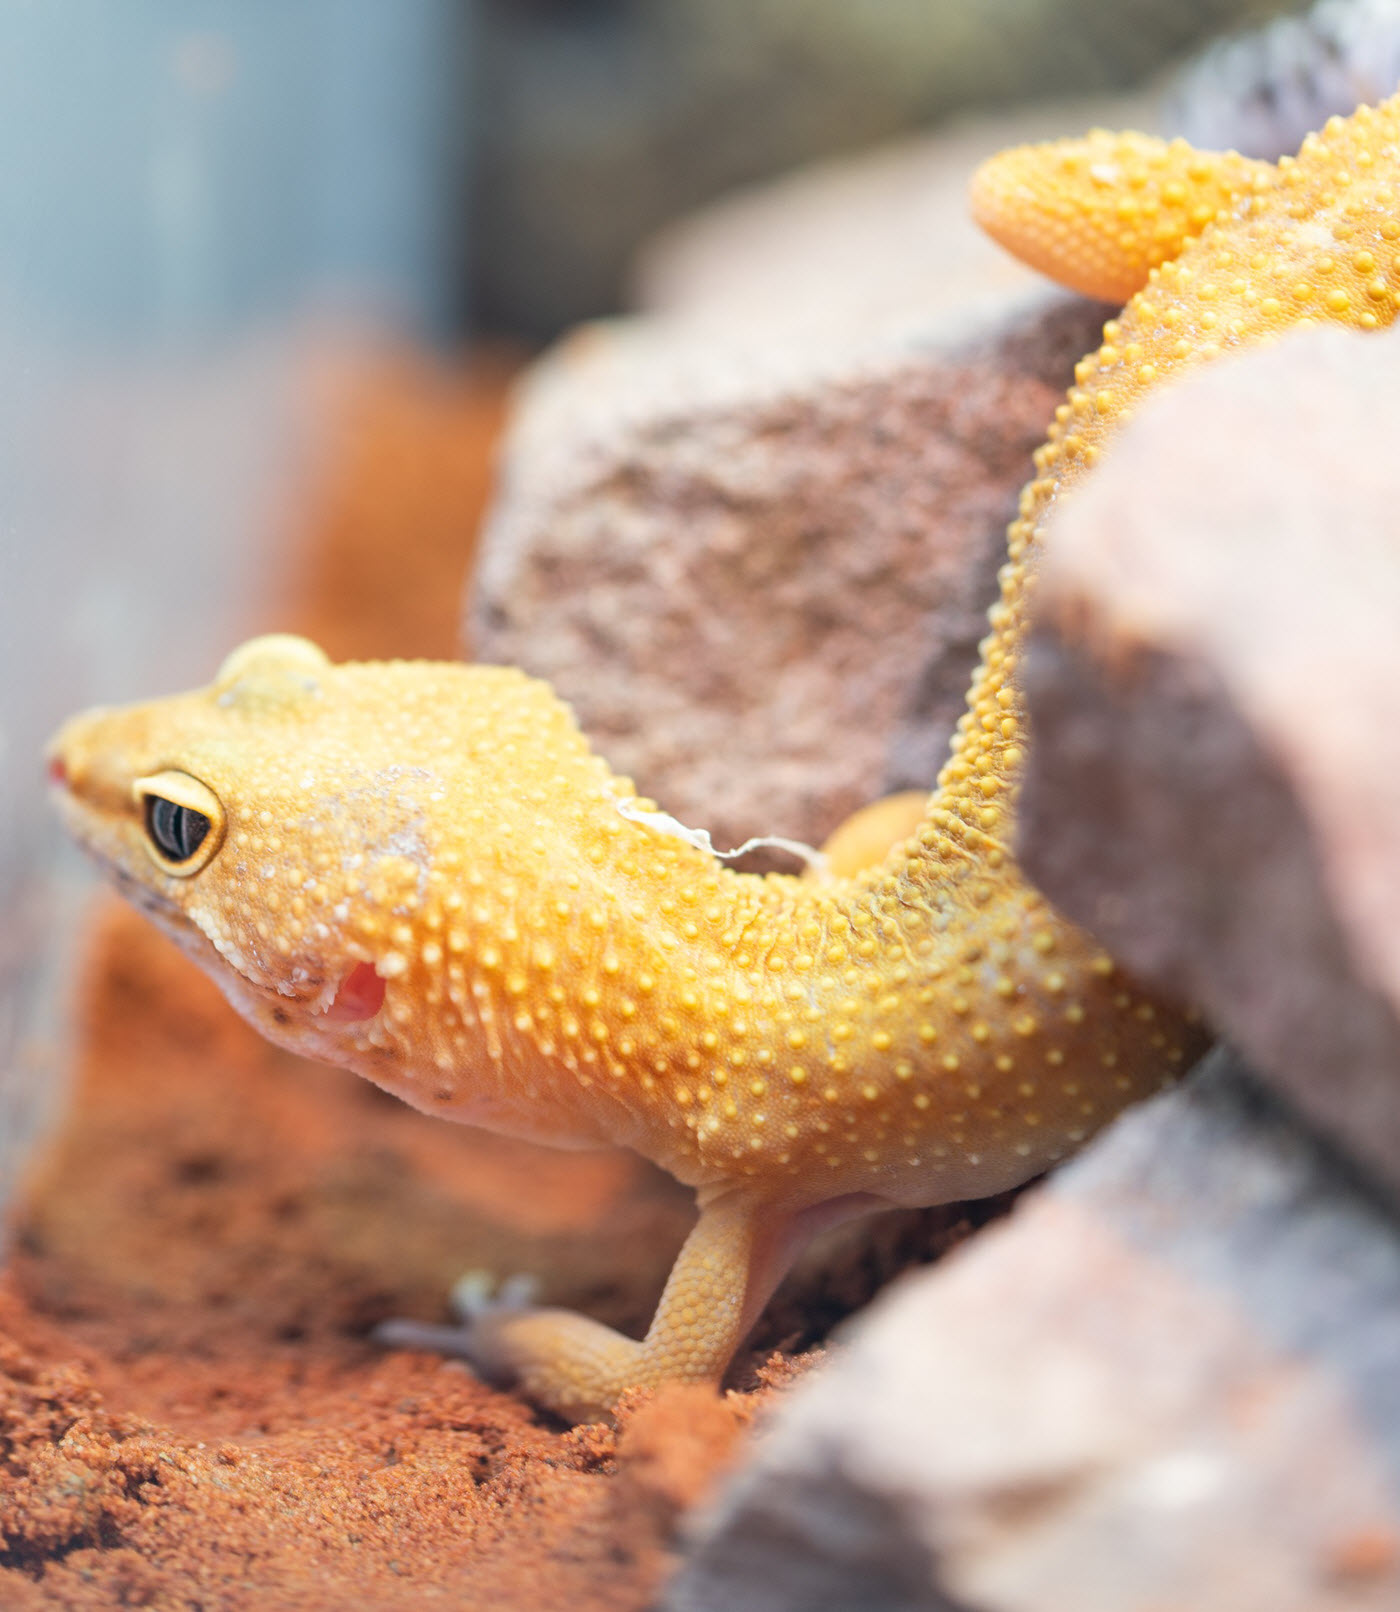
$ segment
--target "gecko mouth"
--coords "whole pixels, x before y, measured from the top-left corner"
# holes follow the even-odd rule
[[[342,980],[333,999],[322,1015],[325,1020],[333,1022],[357,1022],[376,1016],[383,1004],[387,984],[369,962],[359,962]]]

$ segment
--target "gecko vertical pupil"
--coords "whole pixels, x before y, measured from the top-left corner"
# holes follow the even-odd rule
[[[212,827],[209,817],[192,808],[156,795],[147,795],[145,803],[146,827],[148,835],[160,853],[172,863],[182,863],[195,856]]]

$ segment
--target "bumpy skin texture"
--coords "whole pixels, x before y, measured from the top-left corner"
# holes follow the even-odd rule
[[[430,663],[332,664],[303,639],[257,639],[233,654],[208,690],[74,719],[54,745],[65,817],[126,890],[213,974],[237,1007],[275,1041],[360,1073],[428,1112],[562,1145],[625,1143],[697,1188],[701,1211],[646,1340],[637,1344],[582,1318],[547,1312],[479,1320],[470,1352],[567,1416],[596,1414],[634,1382],[716,1378],[802,1240],[820,1225],[871,1208],[978,1197],[1014,1185],[1066,1154],[1128,1101],[1171,1079],[1194,1050],[1194,1034],[1135,994],[1096,947],[1059,920],[1022,881],[1006,848],[1017,724],[1006,630],[989,644],[975,739],[966,735],[916,835],[864,876],[825,883],[733,873],[687,842],[622,814],[634,794],[592,751],[549,686],[508,669]],[[212,825],[189,874],[157,865],[138,795],[146,788],[206,809]]]
[[[1061,920],[1021,878],[1009,849],[1024,735],[1015,675],[1044,520],[1144,393],[1190,367],[1317,317],[1369,329],[1395,316],[1400,114],[1395,103],[1336,125],[1247,191],[1135,297],[1079,371],[1025,491],[966,715],[918,830],[874,869],[826,882],[735,873],[687,842],[623,813],[634,791],[591,752],[567,709],[546,686],[511,670],[430,663],[332,664],[302,639],[259,639],[235,652],[208,690],[74,719],[56,739],[52,762],[64,817],[127,892],[208,968],[242,1012],[282,1044],[355,1070],[427,1111],[561,1144],[629,1144],[696,1188],[701,1211],[645,1340],[628,1340],[581,1317],[549,1311],[487,1315],[472,1325],[469,1351],[569,1417],[606,1411],[625,1387],[669,1378],[715,1380],[803,1238],[821,1224],[880,1205],[920,1205],[992,1193],[1029,1177],[1069,1152],[1129,1101],[1172,1080],[1201,1045],[1197,1028],[1138,994],[1091,941]],[[172,870],[152,853],[141,790],[204,810],[212,826],[188,867]],[[1044,241],[1043,196],[1061,196],[1064,170],[1055,147],[1016,160],[1051,175],[1006,212],[1007,238]],[[1098,178],[1082,209],[1105,264],[1137,262],[1136,248],[1103,236]]]
[[[1095,130],[1083,139],[1016,148],[989,159],[975,174],[969,195],[973,215],[984,230],[1028,264],[1088,296],[1121,304],[1141,289],[1152,269],[1178,255],[1187,239],[1198,235],[1216,218],[1231,212],[1242,197],[1273,184],[1274,166],[1233,153],[1200,152],[1179,139],[1170,144],[1146,135]]]

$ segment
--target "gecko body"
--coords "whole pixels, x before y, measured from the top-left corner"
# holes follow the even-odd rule
[[[868,1209],[979,1197],[1028,1179],[1071,1151],[1127,1103],[1173,1080],[1203,1044],[1198,1026],[1143,994],[1023,881],[1012,853],[1016,788],[1025,738],[1016,674],[1045,519],[1143,394],[1190,366],[1314,316],[1365,326],[1393,318],[1397,110],[1391,105],[1337,126],[1279,169],[1142,143],[1116,173],[1064,146],[1011,155],[978,180],[976,207],[1003,239],[1045,235],[1047,210],[1070,208],[1059,255],[1097,256],[1114,273],[1149,273],[1123,207],[1101,208],[1106,183],[1152,220],[1153,197],[1204,184],[1213,225],[1186,208],[1173,249],[1081,367],[1023,496],[965,716],[918,827],[873,868],[827,881],[739,873],[636,813],[634,788],[609,770],[548,686],[509,669],[417,662],[333,664],[306,640],[273,635],[242,646],[205,690],[74,718],[54,742],[51,765],[64,818],[117,882],[215,977],[239,1009],[276,1042],[356,1071],[428,1112],[562,1145],[629,1145],[695,1188],[700,1211],[645,1339],[635,1341],[567,1311],[486,1312],[471,1325],[470,1352],[567,1417],[606,1413],[626,1387],[672,1378],[715,1381],[801,1243],[819,1226]]]

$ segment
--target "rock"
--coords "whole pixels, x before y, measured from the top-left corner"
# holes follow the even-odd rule
[[[1359,104],[1377,102],[1392,93],[1400,81],[1400,7],[1395,0],[1320,0],[1300,16],[1286,16],[1208,49],[1180,75],[1169,93],[1164,120],[1170,133],[1180,134],[1202,149],[1232,149],[1269,161],[1295,152],[1308,132],[1321,129],[1329,117],[1349,115]]]
[[[965,216],[964,184],[977,158],[1030,128],[1023,122],[979,129],[845,174],[825,196],[803,189],[771,200],[773,219],[802,217],[793,235],[750,209],[677,239],[651,261],[654,294],[667,313],[582,331],[544,360],[526,383],[505,453],[501,490],[486,530],[467,637],[478,659],[510,661],[548,678],[571,701],[599,750],[688,825],[708,828],[721,848],[770,832],[818,842],[850,812],[887,789],[932,783],[966,692],[1017,491],[1077,357],[1097,343],[1105,309],[1049,290],[980,237]],[[914,275],[888,265],[911,256]]]
[[[924,0],[884,0],[852,6],[848,0],[610,0],[551,0],[550,4],[486,0],[473,41],[482,68],[473,82],[472,281],[478,322],[539,338],[622,305],[629,263],[638,244],[663,224],[738,186],[837,152],[863,149],[974,106],[1098,92],[1130,85],[1216,30],[1281,9],[1281,0],[1009,0],[983,5],[930,5]]]
[[[470,638],[479,659],[509,661],[546,677],[573,703],[597,748],[684,823],[710,829],[721,848],[770,832],[816,841],[884,788],[932,782],[966,692],[1016,491],[1075,360],[1095,339],[1103,310],[1058,299],[1037,302],[998,329],[774,386],[732,364],[728,396],[668,367],[625,377],[627,336],[559,355],[538,382],[507,453],[502,498],[487,528]],[[898,766],[891,747],[914,731],[924,741]]]
[[[1126,1115],[1019,1210],[934,1271],[908,1280],[852,1328],[847,1348],[779,1407],[747,1466],[692,1528],[691,1550],[664,1603],[669,1612],[1056,1612],[1153,1612],[1172,1606],[1199,1612],[1383,1612],[1400,1596],[1400,1231],[1284,1111],[1219,1053],[1194,1081]]]
[[[1156,128],[1161,118],[1156,95],[1143,93],[1052,103],[960,121],[934,135],[918,135],[852,157],[836,158],[722,199],[652,236],[638,256],[633,280],[640,310],[711,321],[715,339],[767,346],[804,337],[813,357],[843,342],[869,345],[874,337],[916,333],[938,316],[995,315],[1010,293],[1044,282],[996,245],[972,222],[967,201],[969,178],[982,159],[1009,146],[1081,134],[1092,126]]]
[[[1041,626],[1027,661],[1027,693],[1036,737],[1023,791],[1021,856],[1032,879],[1131,968],[1163,990],[1191,1001],[1378,1179],[1400,1192],[1400,618],[1400,474],[1393,448],[1400,425],[1400,336],[1314,331],[1194,377],[1145,408],[1055,524],[1047,545],[1039,604]]]

